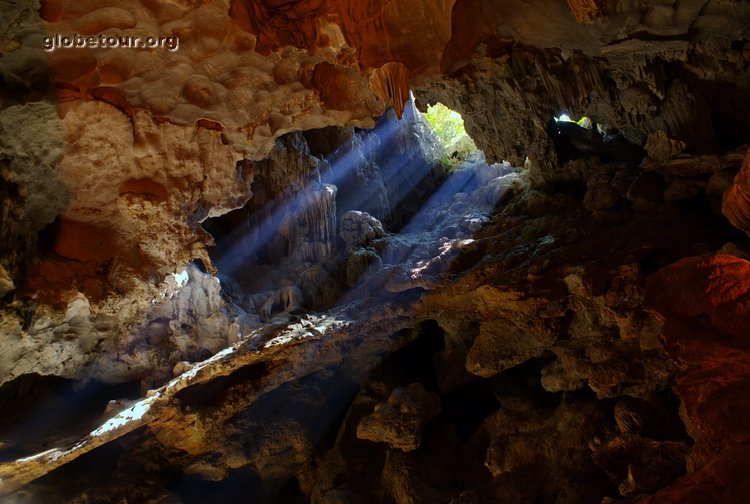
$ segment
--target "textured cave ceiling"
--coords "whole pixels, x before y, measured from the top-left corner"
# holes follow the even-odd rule
[[[149,426],[147,447],[184,473],[218,481],[251,464],[262,482],[289,477],[281,468],[312,459],[315,445],[290,421],[244,450],[213,446],[245,428],[263,432],[249,405],[303,377],[323,375],[333,383],[362,383],[371,361],[434,332],[445,340],[434,359],[440,376],[409,384],[383,378],[356,396],[335,444],[342,454],[315,460],[333,474],[324,482],[311,471],[296,473],[301,494],[317,502],[357,502],[362,488],[341,483],[340,465],[362,468],[345,436],[389,444],[381,477],[393,502],[450,502],[526,502],[556,494],[560,503],[617,494],[625,502],[738,502],[749,480],[736,469],[750,463],[744,414],[750,411],[745,385],[750,381],[750,268],[746,251],[750,225],[750,2],[721,0],[15,0],[0,3],[0,292],[2,300],[0,382],[21,389],[28,375],[162,388],[144,399],[121,426],[35,458],[0,462],[0,491],[7,494],[98,447]],[[215,278],[230,249],[216,237],[233,237],[224,227],[267,217],[276,225],[273,201],[295,202],[302,197],[315,209],[282,227],[268,258],[296,244],[294,232],[330,233],[352,249],[340,281],[353,289],[361,272],[387,264],[377,286],[392,294],[429,293],[428,301],[361,305],[295,324],[254,329],[252,342]],[[503,218],[483,214],[466,227],[477,240],[444,239],[418,272],[389,268],[386,230],[404,224],[420,196],[438,190],[444,173],[425,169],[411,191],[398,206],[387,180],[377,203],[351,201],[359,182],[332,176],[335,148],[348,144],[365,173],[387,169],[377,146],[420,159],[414,138],[424,134],[407,101],[412,92],[420,109],[438,101],[461,113],[469,133],[494,171],[472,186],[471,210],[508,201],[510,210]],[[403,454],[420,447],[423,426],[459,409],[456,397],[478,378],[488,381],[468,395],[466,410],[486,411],[482,435],[447,443],[488,473],[455,483],[476,486],[463,492],[411,487],[419,460]],[[293,282],[285,277],[263,309],[287,308],[306,295],[314,307],[332,308],[334,291],[312,267]],[[44,48],[45,36],[176,36],[179,48]],[[565,136],[582,128],[553,122],[561,114],[591,118],[620,143]],[[224,391],[219,405],[189,405],[183,389],[215,383]],[[167,339],[192,324],[203,334],[196,365],[183,363],[195,344]],[[524,494],[524,471],[544,471],[556,466],[537,494]],[[198,259],[205,270],[191,269],[189,297],[171,275]],[[587,478],[592,459],[604,484],[581,490],[569,481]],[[373,340],[345,359],[353,326]],[[242,281],[268,287],[263,265],[247,270]],[[674,427],[676,434],[648,433],[648,418]],[[299,254],[319,261],[334,250],[311,246]],[[514,183],[500,180],[509,164],[524,170]],[[459,257],[455,275],[442,272],[453,253]],[[377,403],[379,409],[356,426],[356,415]],[[399,417],[401,437],[381,426]],[[373,215],[336,214],[336,200],[342,210],[366,210]],[[406,373],[391,361],[381,375]],[[549,416],[553,394],[567,394]],[[609,419],[615,438],[596,429]],[[257,459],[276,456],[276,465],[260,466]],[[548,439],[573,431],[556,447]],[[451,473],[450,461],[440,459],[436,467]],[[133,336],[142,325],[148,344]],[[445,220],[450,233],[461,226]]]
[[[382,2],[293,1],[287,2],[114,2],[13,2],[3,6],[7,22],[0,70],[8,91],[30,89],[58,95],[52,108],[44,104],[14,106],[14,92],[4,96],[3,139],[9,151],[17,151],[14,175],[21,186],[33,187],[48,176],[55,182],[30,190],[28,215],[18,234],[35,234],[62,213],[62,226],[85,239],[101,229],[111,229],[110,238],[84,257],[73,240],[55,245],[58,254],[73,259],[111,259],[120,249],[128,256],[128,269],[164,273],[194,257],[206,258],[196,221],[240,206],[249,195],[236,175],[236,161],[263,159],[281,134],[333,125],[371,126],[389,104],[401,109],[411,87],[423,101],[442,101],[465,115],[468,131],[491,161],[508,160],[520,166],[528,156],[539,186],[556,161],[546,123],[562,111],[592,117],[619,130],[640,145],[650,138],[655,156],[669,156],[669,142],[685,141],[689,153],[714,152],[746,142],[749,118],[746,31],[750,12],[746,2],[496,2],[477,0],[438,3],[414,1]],[[41,39],[46,34],[179,36],[179,50],[67,49],[44,52]],[[144,193],[168,201],[169,212],[121,205],[121,194]],[[31,239],[10,234],[4,241],[14,248]]]

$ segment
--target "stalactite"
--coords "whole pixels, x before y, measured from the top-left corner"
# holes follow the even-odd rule
[[[296,239],[292,247],[292,259],[296,261],[317,263],[333,253],[336,243],[336,185],[315,183],[304,194],[295,212],[297,225]]]
[[[392,105],[399,119],[401,118],[404,110],[404,104],[409,98],[409,83],[410,71],[408,67],[402,63],[395,61],[385,64],[374,71],[370,79],[371,84],[378,97],[388,104]]]
[[[534,61],[536,70],[545,88],[550,95],[559,99],[567,108],[574,108],[582,99],[590,94],[593,89],[602,89],[601,68],[592,60],[588,60],[575,55],[565,60],[560,55],[547,53],[539,53]]]
[[[593,23],[600,13],[596,0],[567,0],[570,8],[577,22],[583,24],[589,24]]]

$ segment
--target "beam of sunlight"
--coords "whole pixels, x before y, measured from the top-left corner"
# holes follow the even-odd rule
[[[226,239],[228,246],[216,262],[219,270],[225,275],[231,277],[244,265],[250,260],[258,257],[267,247],[283,226],[287,217],[297,217],[311,210],[317,203],[317,199],[309,197],[311,189],[316,189],[331,194],[331,188],[326,184],[321,184],[316,181],[311,181],[305,188],[283,205],[279,205],[279,198],[274,199],[257,212],[260,216],[268,216],[259,220],[257,224],[249,228],[241,227],[234,229]]]
[[[404,227],[403,232],[408,233],[420,230],[432,230],[444,225],[446,218],[456,217],[449,213],[442,219],[435,219],[432,214],[442,207],[449,207],[456,196],[461,193],[468,195],[473,193],[492,181],[516,171],[509,165],[503,164],[487,165],[483,163],[477,166],[465,166],[450,174]],[[490,212],[500,201],[507,190],[501,190],[496,194],[490,194],[487,201],[478,201],[474,206],[478,207],[474,210]]]
[[[397,121],[383,117],[373,130],[364,135],[356,135],[352,141],[361,143],[354,148],[348,143],[340,147],[327,158],[329,169],[322,170],[319,180],[310,180],[302,190],[285,200],[285,194],[281,194],[253,213],[248,225],[235,228],[222,241],[222,247],[215,262],[221,274],[235,279],[246,265],[259,265],[265,263],[264,259],[273,240],[278,239],[280,229],[284,229],[286,220],[296,220],[306,214],[312,215],[319,203],[313,192],[327,191],[337,206],[351,196],[350,206],[356,207],[376,198],[379,187],[372,187],[358,180],[358,171],[364,170],[371,161],[363,157],[363,152],[374,158],[394,141],[407,124],[405,120]],[[309,257],[306,251],[292,250],[293,238],[287,236],[287,255],[267,259],[283,264],[292,257],[292,253],[302,253],[298,259],[309,262],[319,262],[323,257],[332,256],[338,240],[337,224],[333,222],[324,241],[328,246]],[[256,306],[257,313],[263,319],[269,319],[273,312],[278,292],[272,291],[261,306]],[[249,279],[255,286],[262,286],[271,275],[280,273],[277,267],[272,270],[254,270]],[[296,306],[293,294],[285,291],[282,295],[284,308]],[[354,190],[348,191],[330,192],[335,187],[347,187],[347,181]],[[323,237],[316,237],[308,244],[315,249]],[[397,169],[405,169],[402,162]]]
[[[436,177],[435,165],[424,159],[427,153],[403,151],[405,145],[400,135],[411,134],[420,112],[408,106],[401,122],[387,115],[382,117],[373,130],[355,136],[328,156],[329,169],[323,170],[319,181],[312,181],[302,190],[287,200],[281,195],[253,214],[252,225],[235,228],[230,234],[216,264],[222,274],[231,277],[245,264],[256,266],[262,263],[261,254],[278,236],[286,218],[296,218],[308,210],[315,198],[308,200],[308,193],[323,183],[340,187],[336,197],[339,213],[352,209],[371,211],[370,200],[388,195],[388,212],[398,207],[405,199],[415,197],[414,190],[420,189],[426,177]],[[386,245],[381,254],[384,266],[406,261],[412,264],[416,277],[428,270],[434,272],[438,264],[447,262],[449,254],[454,254],[461,240],[471,237],[472,233],[489,220],[489,215],[507,191],[510,183],[499,178],[516,170],[507,164],[486,165],[481,154],[472,162],[465,162],[454,170],[420,205],[413,205],[407,214],[409,218],[392,244]],[[276,311],[276,303],[295,305],[277,299],[278,291],[268,291],[267,296],[258,301],[264,305],[255,307],[262,319],[270,319]],[[260,290],[251,294],[264,294],[264,283],[280,271],[277,267],[253,270],[251,282]],[[361,182],[368,177],[363,171],[376,161],[380,179],[385,186],[371,187]],[[449,246],[437,243],[441,236],[435,235],[448,228]],[[404,241],[413,241],[417,244],[408,254],[404,253]],[[351,289],[337,300],[353,300]],[[277,258],[278,264],[284,265],[287,259]],[[334,232],[333,245],[339,239]],[[382,220],[389,214],[376,216]],[[295,251],[288,249],[288,258]],[[332,256],[333,250],[328,250],[327,255]],[[333,273],[325,273],[329,279]]]
[[[290,361],[307,363],[309,369],[302,366],[293,373],[281,374],[266,382],[254,394],[259,396],[277,388],[283,384],[316,371],[325,366],[316,360],[304,359],[294,352],[305,354],[310,350],[300,344],[313,339],[335,338],[349,333],[344,330],[351,322],[345,315],[333,313],[329,315],[314,316],[283,328],[272,327],[261,330],[205,360],[195,364],[193,368],[174,378],[159,389],[150,391],[147,396],[103,422],[99,427],[80,439],[71,447],[54,448],[6,462],[0,463],[0,496],[7,494],[98,447],[115,440],[151,422],[163,421],[165,416],[173,422],[175,394],[191,386],[203,384],[217,377],[226,376],[243,367],[262,362],[272,362],[280,352],[288,352]],[[328,361],[335,362],[341,359],[341,353],[331,343],[320,351],[329,350]]]
[[[309,191],[320,186],[327,189],[328,185],[340,186],[346,178],[352,176],[357,169],[361,169],[362,160],[359,151],[351,148],[350,144],[345,144],[328,157],[330,168],[323,173],[318,181],[314,180],[309,181],[304,188],[284,204],[278,204],[284,198],[282,193],[254,213],[261,218],[248,227],[235,228],[224,240],[227,245],[216,262],[219,270],[228,277],[234,276],[241,267],[264,251],[276,235],[288,214],[293,214],[289,217],[296,217],[311,208],[315,201],[308,198]],[[378,146],[390,141],[403,126],[404,122],[380,121],[372,133],[365,136],[362,151],[366,152],[376,150]],[[357,196],[366,199],[369,191],[371,197],[374,189],[362,188],[362,193]]]

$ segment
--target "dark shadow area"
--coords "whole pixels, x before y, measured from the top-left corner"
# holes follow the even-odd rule
[[[348,409],[359,388],[346,371],[339,369],[327,369],[285,384],[256,398],[248,398],[249,403],[227,421],[226,427],[231,434],[226,440],[242,446],[243,452],[263,467],[257,468],[251,465],[244,468],[230,471],[229,476],[218,482],[206,481],[200,477],[182,474],[169,484],[169,489],[179,494],[186,503],[221,502],[290,503],[305,502],[296,479],[296,472],[301,469],[287,453],[300,447],[277,444],[279,439],[294,438],[289,429],[299,430],[299,434],[312,443],[311,449],[315,454],[322,455],[333,446]],[[203,386],[199,392],[193,387],[180,392],[183,408],[205,409],[227,400],[228,389],[232,388],[233,402],[243,401],[243,390],[252,391],[256,379],[263,374],[255,364],[222,379],[217,386]],[[286,463],[263,459],[261,454],[269,450]]]
[[[140,397],[140,384],[108,385],[96,382],[91,382],[82,388],[78,389],[75,382],[56,377],[44,377],[33,374],[20,377],[0,388],[0,439],[2,446],[0,457],[3,461],[10,460],[29,455],[52,448],[65,447],[72,441],[77,440],[98,426],[108,404],[113,399],[136,399]]]
[[[675,221],[675,225],[686,226],[688,222],[694,231],[700,229],[705,230],[701,234],[706,240],[697,241],[689,235],[670,230],[671,241],[645,255],[641,262],[645,274],[651,274],[668,265],[682,258],[703,254],[705,250],[718,250],[728,243],[735,243],[742,244],[746,242],[747,236],[728,222],[722,215],[717,215],[712,209],[704,194],[700,194],[692,198],[679,202],[675,205],[680,213],[680,221]]]
[[[309,499],[305,495],[300,488],[299,482],[296,478],[292,478],[282,487],[274,503],[275,504],[309,504]]]
[[[90,498],[92,503],[101,504],[112,502],[111,488],[106,483],[112,480],[118,469],[118,462],[126,452],[125,448],[119,443],[115,442],[103,445],[83,455],[63,466],[34,481],[31,485],[20,491],[15,495],[21,495],[28,490],[33,497],[29,500],[29,504],[41,504],[49,502],[79,502],[82,497],[81,490],[85,489],[83,493],[84,498]]]
[[[598,156],[603,163],[616,162],[626,162],[638,164],[647,156],[643,148],[627,140],[621,132],[616,129],[607,127],[600,127],[593,121],[589,127],[581,126],[575,122],[552,118],[548,124],[548,133],[553,141],[559,162],[561,163],[590,156]]]
[[[401,348],[390,354],[384,360],[371,374],[371,379],[377,381],[381,380],[393,386],[403,386],[416,382],[422,383],[427,391],[435,391],[438,386],[434,359],[437,353],[445,347],[444,330],[432,319],[419,324],[419,336]]]
[[[437,420],[454,426],[457,434],[462,441],[468,442],[482,422],[491,414],[498,410],[500,404],[494,394],[492,384],[489,380],[475,379],[445,394],[441,397],[443,409],[442,414]]]
[[[196,475],[181,474],[169,483],[167,488],[177,494],[184,504],[230,503],[241,502],[251,504],[266,502],[263,498],[263,483],[255,472],[250,468],[245,467],[240,469],[230,471],[226,478],[217,482],[205,480]]]
[[[180,404],[183,411],[207,408],[220,403],[225,400],[228,389],[234,385],[249,383],[255,381],[268,373],[268,363],[262,362],[261,363],[251,364],[243,367],[226,376],[217,377],[204,384],[194,385],[181,390],[175,394],[175,398],[180,401]]]

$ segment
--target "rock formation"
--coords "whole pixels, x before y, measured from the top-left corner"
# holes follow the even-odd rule
[[[750,260],[750,7],[746,2],[579,0],[402,0],[389,2],[332,0],[131,0],[120,2],[21,0],[0,4],[0,197],[0,495],[5,502],[226,502],[571,503],[744,502],[747,485],[747,408]],[[459,112],[480,152],[455,161],[419,111],[438,101]]]

